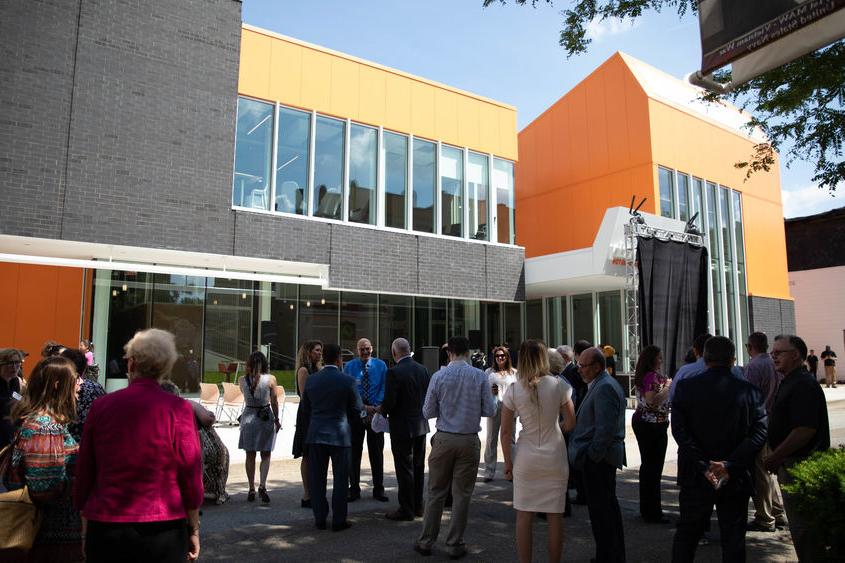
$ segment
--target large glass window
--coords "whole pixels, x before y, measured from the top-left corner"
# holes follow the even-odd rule
[[[368,338],[375,349],[377,342],[377,295],[364,293],[341,292],[340,341],[341,347],[357,353],[357,341],[362,338]]]
[[[413,230],[422,232],[435,233],[434,213],[436,182],[436,144],[418,139],[414,139],[413,148]]]
[[[279,111],[278,120],[276,171],[276,188],[275,207],[277,211],[303,215],[307,213],[306,209],[311,121],[311,114],[306,112],[281,107]]]
[[[456,335],[466,336],[470,341],[470,349],[474,350],[478,349],[482,349],[480,302],[473,300],[449,300],[449,321],[450,325],[448,331],[449,336]]]
[[[105,376],[109,379],[127,379],[127,368],[123,347],[134,335],[137,331],[150,328],[153,305],[153,275],[141,272],[97,270],[95,282],[95,301],[96,313],[94,327],[96,350],[101,366],[105,364]]]
[[[512,354],[512,358],[517,358],[518,350],[522,343],[523,325],[522,304],[518,303],[506,303],[503,305],[504,313],[504,340],[503,344],[511,350]]]
[[[411,342],[415,349],[424,346],[434,346],[439,347],[447,341],[446,320],[447,303],[445,299],[415,297],[414,322],[415,326],[414,337],[417,342]]]
[[[407,228],[407,195],[408,137],[401,135],[384,131],[383,138],[384,148],[385,198],[385,226],[402,229]]]
[[[692,178],[692,215],[696,215],[695,224],[701,233],[704,233],[704,212],[705,214],[703,182],[700,178]]]
[[[392,363],[391,346],[394,339],[401,337],[409,340],[412,347],[416,346],[412,334],[412,296],[382,295],[379,298],[379,335],[377,349],[378,357],[390,364]]]
[[[678,192],[679,214],[679,219],[686,222],[691,215],[690,210],[689,185],[689,176],[679,172],[677,177],[678,179]]]
[[[272,142],[274,105],[239,97],[238,105],[235,150],[235,159],[232,196],[234,205],[269,210],[272,158]]]
[[[488,156],[469,152],[468,159],[467,178],[468,186],[469,224],[469,237],[477,240],[489,240],[488,221],[488,188],[489,184],[488,161]]]
[[[304,285],[299,287],[299,302],[298,331],[300,343],[310,340],[319,340],[325,343],[338,343],[338,321],[339,293],[334,291],[326,291],[317,286]]]
[[[745,342],[749,329],[748,306],[748,302],[746,280],[746,273],[743,226],[742,221],[742,205],[741,194],[733,190],[732,195],[734,226],[734,237],[736,248],[739,303],[740,307],[739,312],[739,332],[737,335],[738,342]]]
[[[512,162],[494,158],[493,171],[493,188],[496,193],[497,242],[508,244],[515,244],[515,218],[514,189],[514,167]]]
[[[717,189],[715,183],[707,182],[706,187],[709,249],[711,254],[711,271],[712,287],[714,308],[715,334],[720,335],[724,334],[722,327],[723,313],[723,304],[722,297],[723,293],[722,278],[719,262],[719,258],[721,254],[721,248],[718,235],[717,204]]]
[[[730,215],[730,199],[729,190],[720,186],[718,191],[719,195],[719,200],[721,223],[721,236],[723,244],[724,257],[723,262],[723,267],[725,282],[725,289],[727,309],[727,321],[728,337],[736,343],[735,332],[735,286],[733,268],[733,253],[732,246],[733,224]]]
[[[672,170],[658,167],[659,182],[660,204],[660,213],[662,217],[674,218],[674,182],[673,178],[674,174]]]
[[[367,224],[376,224],[377,149],[378,131],[374,128],[353,124],[350,129],[349,196],[349,221]]]
[[[318,115],[316,122],[313,216],[336,219],[342,219],[343,194],[342,190],[343,182],[345,131],[346,126],[345,122]]]
[[[170,274],[154,274],[153,279],[154,286],[153,295],[153,312],[151,326],[174,333],[178,358],[171,371],[170,379],[182,390],[190,393],[198,391],[202,373],[203,332],[205,305],[205,278]],[[252,291],[243,290],[247,297],[243,301],[248,301],[251,308]]]
[[[568,337],[567,314],[567,297],[554,297],[546,300],[547,316],[547,326],[546,333],[548,340],[548,346],[555,347],[566,344],[571,344]]]
[[[493,347],[503,344],[501,324],[502,319],[501,312],[501,303],[482,303],[481,309],[482,319],[482,326],[484,327],[483,342],[483,350],[488,356],[488,363],[492,363],[492,359],[489,355]]]
[[[203,382],[219,381],[225,373],[228,380],[233,383],[233,375],[220,368],[222,364],[245,361],[251,353],[254,322],[254,282],[243,280],[233,280],[221,278],[207,278],[207,285],[205,315],[205,338],[204,347],[205,371]]]
[[[623,348],[623,326],[622,303],[621,294],[617,291],[599,292],[597,296],[599,315],[600,335],[599,339],[601,343],[611,345],[617,352],[617,360],[621,359],[621,355]]]
[[[457,237],[463,237],[463,150],[442,145],[441,150],[441,204],[442,234]]]
[[[580,340],[586,340],[594,344],[594,314],[592,294],[573,295],[571,299],[572,304],[573,342]]]
[[[530,300],[525,302],[526,318],[525,322],[527,339],[544,340],[543,321],[543,299]]]
[[[269,295],[260,295],[260,299],[269,299],[269,318],[261,322],[261,336],[260,341],[267,352],[270,370],[276,377],[279,384],[283,385],[287,393],[293,394],[297,392],[294,374],[297,350],[303,342],[297,342],[296,331],[296,326],[298,299],[297,298],[298,286],[293,284],[271,283]]]

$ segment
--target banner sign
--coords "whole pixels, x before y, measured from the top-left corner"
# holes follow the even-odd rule
[[[702,74],[707,74],[792,33],[831,15],[845,7],[845,0],[699,0],[699,13],[702,48]]]

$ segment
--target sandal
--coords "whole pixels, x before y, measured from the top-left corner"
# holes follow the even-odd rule
[[[260,487],[258,490],[259,496],[263,504],[267,504],[270,503],[270,498],[266,491],[266,488]]]
[[[248,493],[247,500],[248,502],[252,502],[256,499],[255,498],[256,493],[254,489],[250,489]]]

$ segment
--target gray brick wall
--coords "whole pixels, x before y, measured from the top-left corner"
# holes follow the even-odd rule
[[[789,300],[751,296],[749,310],[751,330],[766,333],[771,342],[774,337],[780,334],[795,334],[796,328],[794,302]]]
[[[231,196],[242,4],[235,0],[148,0],[144,2],[102,2],[95,0],[6,0],[0,4],[0,190],[0,232],[15,235],[329,264],[331,288],[500,300],[524,299],[523,249],[490,246],[309,220],[232,211]]]
[[[235,255],[328,264],[330,288],[354,290],[499,300],[524,300],[524,253],[522,248],[495,246],[402,233],[307,219],[236,211]]]
[[[221,253],[232,253],[234,221],[230,206],[242,4],[234,0],[148,0],[144,2],[36,1],[9,0],[0,4],[0,59],[0,102],[4,121],[0,136],[0,184],[3,196],[2,231],[9,234]]]

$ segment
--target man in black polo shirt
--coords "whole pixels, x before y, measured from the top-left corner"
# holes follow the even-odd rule
[[[772,453],[764,459],[765,469],[777,473],[792,538],[800,562],[822,560],[824,548],[806,517],[797,511],[794,497],[783,490],[783,486],[793,481],[786,469],[806,458],[816,451],[829,449],[830,445],[829,419],[823,391],[803,366],[808,351],[803,339],[793,335],[781,335],[776,338],[771,354],[777,370],[784,376],[772,406],[769,424],[768,442]]]

